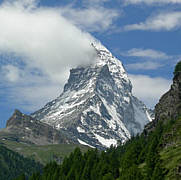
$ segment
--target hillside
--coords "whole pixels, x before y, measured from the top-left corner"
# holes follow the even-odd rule
[[[13,151],[17,152],[25,157],[31,158],[40,163],[45,165],[51,161],[55,161],[58,163],[62,162],[63,158],[71,153],[76,147],[80,147],[83,152],[87,151],[88,147],[78,144],[73,144],[71,140],[66,137],[63,133],[44,123],[37,121],[30,116],[24,114],[17,110],[16,109],[11,118],[7,122],[6,128],[0,130],[0,143],[9,149],[13,150]]]
[[[27,176],[30,176],[33,172],[37,171],[41,171],[42,167],[42,165],[41,164],[36,162],[33,160],[26,158],[23,157],[23,156],[8,149],[1,144],[0,145],[0,179],[3,180],[10,180],[24,173],[26,177]]]
[[[42,145],[28,144],[15,141],[11,140],[0,140],[0,144],[1,143],[6,147],[11,150],[16,152],[24,156],[25,157],[34,159],[37,162],[39,162],[44,165],[52,161],[56,161],[57,163],[61,163],[64,157],[69,155],[72,151],[73,152],[76,147],[78,147],[80,148],[82,152],[86,152],[90,148],[86,146],[75,144],[62,144],[46,145]]]
[[[0,139],[0,179],[3,180],[11,180],[24,173],[26,177],[30,177],[33,172],[41,171],[44,165],[51,162],[51,161],[55,161],[59,164],[63,162],[64,157],[70,155],[71,151],[72,153],[76,147],[80,148],[82,152],[86,152],[90,148],[86,146],[75,144],[59,144],[43,145],[29,144],[24,142],[18,141],[16,136],[13,137],[12,135],[8,134],[2,134],[1,132]]]
[[[28,115],[22,114],[19,110],[15,110],[13,114],[9,119],[6,124],[6,128],[0,130],[0,138],[3,139],[9,139],[28,144],[46,145],[53,144],[68,144],[72,143],[72,141],[66,137],[64,133],[61,131],[59,131],[52,127],[47,124],[40,122]]]

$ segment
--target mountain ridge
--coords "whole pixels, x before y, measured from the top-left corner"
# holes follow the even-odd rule
[[[47,145],[50,144],[62,144],[64,143],[69,144],[73,142],[65,136],[63,132],[58,131],[49,125],[36,120],[30,116],[26,115],[22,113],[18,110],[15,110],[13,114],[7,122],[6,127],[6,128],[0,130],[0,135],[1,139],[13,139],[18,142],[23,142],[29,144]]]
[[[97,52],[96,62],[88,66],[75,68],[70,70],[70,75],[67,83],[65,84],[63,93],[59,97],[47,104],[41,109],[30,115],[34,118],[40,121],[48,124],[57,129],[62,129],[73,138],[74,142],[83,143],[95,147],[101,148],[110,147],[111,144],[116,145],[118,140],[123,143],[129,139],[132,136],[142,132],[144,125],[148,123],[151,119],[148,110],[144,104],[132,95],[132,85],[121,62],[112,55],[102,44],[98,43],[99,44],[92,44],[92,48]]]

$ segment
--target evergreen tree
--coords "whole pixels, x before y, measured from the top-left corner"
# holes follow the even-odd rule
[[[179,61],[175,67],[174,74],[175,75],[179,72],[181,72],[181,61]]]

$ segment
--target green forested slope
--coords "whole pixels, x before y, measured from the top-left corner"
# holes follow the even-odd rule
[[[42,167],[39,163],[37,163],[34,161],[30,159],[25,158],[17,153],[12,151],[1,145],[0,146],[0,179],[3,180],[9,180],[13,179],[23,173],[27,176],[30,176],[33,172],[40,171],[41,171]]]

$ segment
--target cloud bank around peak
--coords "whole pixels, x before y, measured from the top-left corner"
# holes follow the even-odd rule
[[[26,11],[24,8],[23,10],[17,7],[11,6],[0,6],[0,20],[1,24],[0,35],[0,52],[13,52],[19,56],[25,57],[22,59],[29,67],[33,67],[38,68],[44,73],[50,76],[54,79],[56,75],[58,76],[62,69],[73,67],[77,65],[85,63],[89,63],[92,61],[94,53],[90,45],[92,37],[88,34],[80,30],[70,23],[64,18],[60,16],[59,12],[53,9],[36,9],[32,11]]]
[[[90,34],[82,31],[61,15],[60,10],[61,9],[51,8],[36,7],[36,0],[29,1],[25,0],[23,1],[9,1],[0,5],[0,54],[13,54],[13,59],[9,56],[10,61],[1,62],[5,60],[0,60],[1,67],[0,68],[1,82],[0,84],[9,87],[8,92],[11,99],[19,99],[19,104],[24,104],[25,100],[30,105],[32,110],[34,105],[38,102],[42,107],[42,101],[44,102],[49,100],[60,94],[62,86],[67,78],[69,73],[69,69],[81,65],[91,64],[95,58],[95,52],[90,43],[95,40]],[[40,90],[36,91],[37,97],[37,101],[33,102],[32,97],[29,95],[35,93],[35,88]],[[24,93],[18,93],[20,97],[13,98],[18,90]],[[46,91],[43,88],[48,87]],[[15,62],[19,59],[18,63]]]

